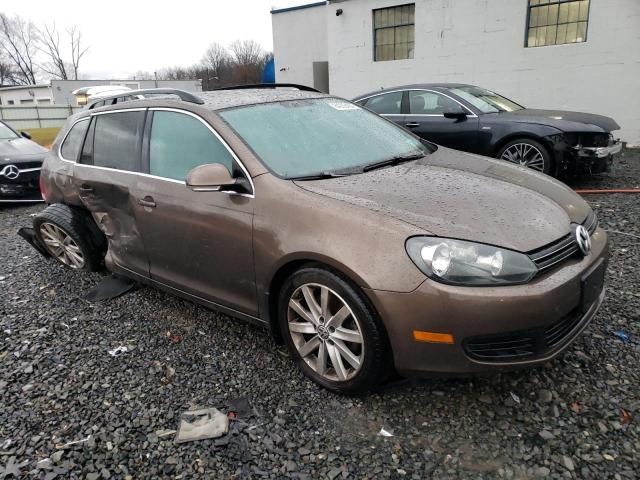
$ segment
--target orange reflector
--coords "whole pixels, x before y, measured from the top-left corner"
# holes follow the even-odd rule
[[[414,330],[413,332],[414,340],[421,342],[452,344],[454,343],[454,339],[453,335],[446,333],[440,333],[424,331],[420,331]]]

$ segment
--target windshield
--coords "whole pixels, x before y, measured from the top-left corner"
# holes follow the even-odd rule
[[[235,108],[220,112],[220,115],[261,159],[270,170],[279,176],[286,178],[310,176],[317,174],[359,172],[366,166],[393,158],[414,155],[418,152],[423,155],[430,153],[429,149],[417,138],[400,128],[365,109],[344,100],[333,98],[320,98],[262,104]]]
[[[485,113],[510,112],[523,109],[524,107],[494,92],[480,88],[479,87],[462,87],[448,89],[453,93],[472,104],[482,112]]]
[[[14,139],[18,137],[16,133],[14,131],[4,124],[0,122],[0,140],[3,140]]]

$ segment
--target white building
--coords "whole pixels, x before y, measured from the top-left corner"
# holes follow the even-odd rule
[[[50,84],[45,84],[21,86],[0,87],[0,106],[8,106],[63,105],[77,105],[77,98],[71,93],[77,89],[83,87],[111,85],[109,86],[124,86],[131,89],[154,88],[174,88],[193,92],[202,91],[201,80],[112,80],[51,80]]]
[[[408,3],[398,0],[334,0],[272,11],[276,81],[306,84],[348,98],[377,89],[412,83],[452,82],[473,84],[493,90],[529,107],[585,111],[611,116],[622,126],[618,136],[632,145],[640,145],[640,0],[418,0]]]

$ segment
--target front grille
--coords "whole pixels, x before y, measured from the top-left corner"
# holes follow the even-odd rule
[[[14,164],[21,170],[33,168],[38,168],[42,167],[43,162],[41,161],[42,160],[38,161],[27,162],[19,163]]]
[[[578,325],[583,317],[579,309],[576,309],[569,314],[550,326],[491,335],[471,337],[463,340],[463,346],[468,356],[474,359],[487,362],[499,362],[525,360],[543,356],[565,342]]]
[[[573,232],[553,243],[528,253],[531,260],[535,263],[538,268],[539,273],[544,272],[579,253],[579,248]],[[582,224],[592,236],[598,226],[598,222],[595,213],[591,212]]]

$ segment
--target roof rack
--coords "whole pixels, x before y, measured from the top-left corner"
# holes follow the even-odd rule
[[[133,97],[140,95],[176,95],[183,101],[198,104],[204,104],[204,101],[193,93],[182,90],[170,88],[154,88],[150,89],[143,89],[124,91],[117,94],[105,97],[99,97],[89,101],[87,104],[87,109],[95,108],[98,103],[105,102],[100,106],[107,105],[111,105],[128,101]]]
[[[323,93],[318,90],[312,87],[307,86],[298,84],[290,83],[260,83],[256,84],[250,84],[221,87],[213,89],[213,91],[224,90],[252,89],[264,89],[286,87],[291,88],[295,88],[301,91],[306,91],[310,92]]]

